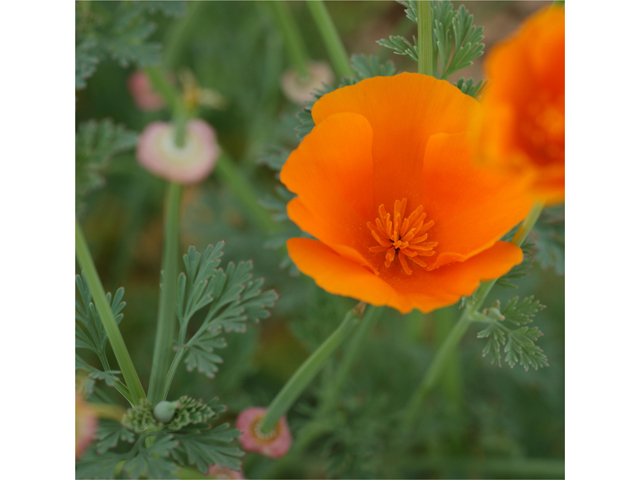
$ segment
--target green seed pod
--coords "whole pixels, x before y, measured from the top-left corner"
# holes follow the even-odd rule
[[[153,411],[155,418],[160,422],[165,423],[169,423],[173,419],[176,409],[180,406],[179,402],[160,401],[155,407]]]

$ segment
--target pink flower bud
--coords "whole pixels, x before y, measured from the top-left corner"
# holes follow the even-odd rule
[[[240,441],[244,449],[248,451],[253,451],[272,458],[278,458],[283,456],[287,453],[291,446],[292,441],[290,432],[285,417],[280,418],[273,431],[265,434],[261,432],[260,428],[267,409],[252,407],[241,412],[236,421],[236,427],[243,432],[240,437]]]
[[[156,111],[164,108],[165,104],[163,99],[154,89],[147,75],[142,71],[138,70],[131,74],[128,80],[128,87],[131,94],[136,105],[140,110],[147,111]]]
[[[310,62],[308,66],[308,78],[303,80],[299,76],[298,72],[293,68],[288,69],[281,78],[281,85],[284,95],[291,101],[302,106],[308,101],[314,101],[313,92],[317,89],[321,89],[325,83],[331,85],[334,80],[334,76],[330,67],[326,62]]]
[[[208,471],[207,477],[218,479],[232,479],[245,480],[242,470],[233,470],[215,465],[211,465]]]
[[[88,447],[96,434],[98,423],[98,419],[96,414],[93,410],[84,400],[80,394],[76,391],[75,429],[76,439],[76,460],[79,460]]]
[[[139,163],[153,174],[171,181],[184,184],[191,184],[199,182],[208,176],[213,169],[220,153],[216,140],[215,130],[203,120],[197,119],[188,122],[186,126],[184,146],[178,147],[175,143],[175,129],[171,124],[164,122],[154,122],[148,125],[139,137],[137,148],[137,156]]]

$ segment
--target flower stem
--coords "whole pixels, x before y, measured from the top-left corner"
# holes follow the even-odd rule
[[[340,38],[333,22],[322,0],[312,0],[304,3],[306,3],[320,33],[336,73],[340,76],[353,76],[353,73],[346,50]]]
[[[362,319],[362,326],[356,331],[347,347],[343,358],[324,398],[321,402],[321,410],[326,412],[332,409],[339,394],[344,384],[348,378],[354,363],[358,357],[363,347],[367,335],[373,325],[380,317],[384,308],[378,308],[370,306]]]
[[[433,40],[433,23],[431,1],[417,1],[418,25],[418,72],[422,74],[433,76],[435,75],[435,60]]]
[[[309,56],[306,50],[300,31],[288,6],[282,1],[272,1],[267,3],[278,26],[283,37],[286,50],[291,63],[296,69],[301,80],[308,78],[308,66]]]
[[[358,318],[365,304],[361,303],[349,311],[340,325],[325,341],[298,369],[281,390],[271,403],[263,420],[261,428],[263,432],[268,433],[273,429],[279,420],[289,409],[302,392],[315,377],[329,358],[359,323]]]
[[[165,214],[164,237],[162,268],[162,287],[160,293],[158,320],[149,388],[149,399],[153,406],[160,401],[165,388],[164,382],[167,374],[172,347],[172,343],[175,326],[175,301],[177,284],[179,245],[179,214],[182,186],[176,183],[170,183],[167,190],[165,205]]]
[[[437,383],[451,354],[467,330],[472,321],[473,314],[481,307],[489,293],[498,280],[497,279],[482,283],[471,298],[461,316],[446,337],[418,387],[409,401],[403,417],[402,428],[406,431],[414,424],[424,399]],[[511,241],[515,245],[520,246],[532,228],[539,217],[544,205],[539,202],[533,206]]]
[[[104,289],[99,277],[81,228],[76,218],[76,255],[80,266],[84,271],[88,287],[91,293],[94,304],[99,314],[115,356],[127,386],[132,401],[136,404],[145,397],[145,393],[122,336],[106,298]]]

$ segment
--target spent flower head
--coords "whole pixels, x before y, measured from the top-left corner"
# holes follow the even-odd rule
[[[301,78],[298,72],[295,68],[288,69],[283,75],[281,79],[281,85],[284,95],[292,102],[300,105],[304,105],[309,101],[314,101],[314,97],[313,92],[318,89],[322,89],[324,84],[331,85],[335,79],[331,68],[326,62],[309,62],[307,71],[308,78]]]
[[[277,458],[284,456],[291,447],[292,440],[285,416],[280,419],[272,431],[264,434],[261,430],[262,421],[267,411],[266,408],[251,407],[241,412],[236,421],[236,427],[243,433],[239,438],[244,450],[256,452],[268,457]]]
[[[186,125],[185,140],[183,147],[177,146],[175,140],[176,132],[172,124],[165,122],[153,122],[146,127],[139,137],[137,148],[137,158],[140,164],[155,175],[177,183],[190,184],[199,182],[206,178],[214,168],[220,153],[220,149],[216,141],[216,135],[214,129],[206,122],[199,119],[189,121]]]

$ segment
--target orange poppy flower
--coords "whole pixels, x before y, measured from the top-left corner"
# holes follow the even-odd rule
[[[462,296],[471,294],[481,281],[498,277],[523,260],[519,247],[497,240],[527,215],[532,202],[522,194],[526,180],[507,178],[504,174],[480,168],[474,161],[470,128],[480,111],[479,103],[447,82],[420,74],[404,73],[396,76],[371,78],[327,94],[315,103],[311,113],[316,125],[287,160],[281,172],[282,183],[299,196],[288,203],[288,214],[296,224],[319,240],[295,238],[287,242],[291,258],[302,272],[314,278],[317,284],[331,293],[352,297],[378,306],[389,305],[405,313],[415,308],[425,312],[454,303]]]
[[[533,177],[533,191],[538,198],[551,204],[564,201],[565,165],[565,50],[565,20],[564,7],[551,7],[532,15],[515,35],[493,49],[488,56],[486,66],[489,82],[487,90],[482,99],[485,110],[484,128],[482,137],[483,157],[488,163]]]

